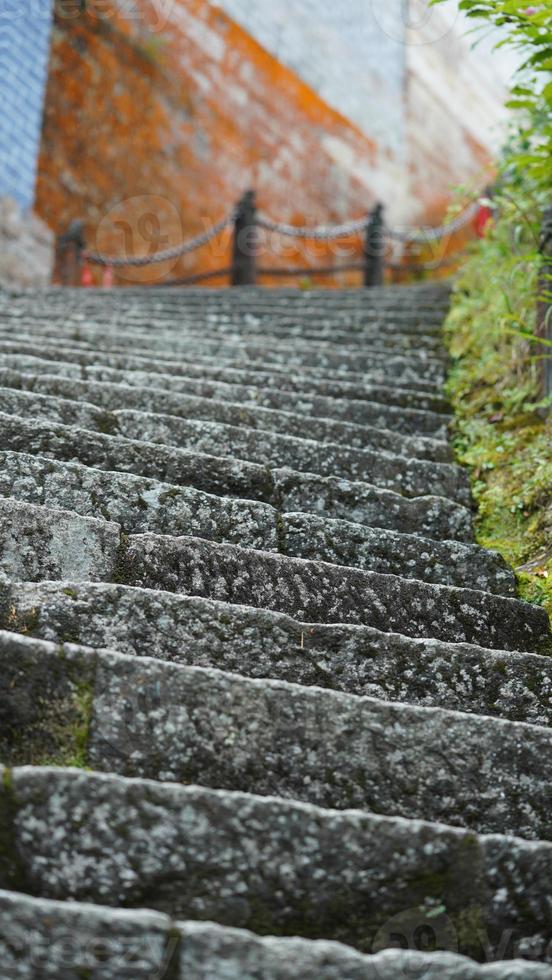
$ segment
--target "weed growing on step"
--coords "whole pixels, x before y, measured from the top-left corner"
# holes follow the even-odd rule
[[[451,312],[445,327],[452,363],[447,389],[456,413],[454,444],[458,460],[469,467],[478,510],[476,528],[478,543],[499,551],[518,572],[522,597],[543,605],[552,615],[552,412],[539,393],[539,375],[543,357],[552,355],[552,351],[534,338],[536,315],[537,280],[540,261],[537,248],[541,201],[538,191],[531,194],[517,182],[506,183],[496,199],[500,216],[486,238],[476,246],[457,283]]]

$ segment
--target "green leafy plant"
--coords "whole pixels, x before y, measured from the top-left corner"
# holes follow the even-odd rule
[[[451,357],[448,391],[455,410],[454,441],[457,458],[470,469],[474,496],[477,505],[476,532],[479,543],[497,550],[518,570],[521,592],[527,599],[544,605],[552,615],[552,422],[549,402],[541,394],[541,368],[544,357],[551,356],[550,348],[535,336],[537,287],[540,263],[537,245],[540,220],[540,196],[533,187],[512,194],[508,184],[497,189],[496,200],[499,216],[483,241],[475,246],[456,283],[452,309],[446,324],[446,335]]]
[[[520,64],[507,106],[515,112],[515,148],[509,153],[505,162],[507,167],[549,191],[552,186],[552,0],[543,0],[533,6],[522,0],[460,0],[459,9],[482,26],[490,25],[497,33],[497,48],[508,46],[519,52]],[[433,6],[445,0],[432,0]]]

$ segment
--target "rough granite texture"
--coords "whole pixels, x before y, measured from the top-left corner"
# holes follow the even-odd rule
[[[192,378],[288,391],[293,396],[311,395],[356,401],[373,401],[403,408],[447,414],[451,408],[438,390],[402,386],[399,379],[393,379],[393,388],[380,372],[371,372],[358,383],[339,378],[314,378],[292,369],[286,373],[282,372],[205,364],[179,357],[178,362],[157,359],[152,355],[148,356],[117,352],[96,351],[73,340],[65,344],[52,342],[41,343],[38,350],[32,334],[17,333],[17,337],[3,333],[0,328],[0,351],[10,354],[23,354],[55,361],[61,366],[67,363],[87,366],[100,365],[119,370],[136,370],[167,375],[176,380]]]
[[[84,759],[92,769],[127,776],[188,783],[296,800],[337,809],[356,808],[380,814],[438,821],[484,833],[509,833],[535,840],[552,839],[552,732],[544,728],[443,710],[399,705],[271,680],[250,680],[210,669],[184,667],[102,651],[97,653],[66,644],[62,647],[0,632],[0,687],[4,707],[0,725],[0,745],[16,747],[2,753],[7,764],[36,762],[37,746],[59,740],[61,753],[64,747],[60,727],[71,730],[79,684],[90,683],[90,721]],[[41,760],[55,758],[55,753],[46,751]]]
[[[515,599],[515,577],[498,556],[474,546],[467,475],[452,463],[447,441],[448,409],[441,387],[447,363],[439,332],[449,296],[447,285],[369,291],[73,289],[0,293],[0,756],[7,765],[0,779],[0,973],[22,980],[286,980],[298,976],[320,980],[513,980],[552,975],[552,799],[552,640],[545,612]]]
[[[135,349],[142,354],[151,349],[156,355],[171,359],[183,354],[195,360],[215,360],[219,362],[247,366],[259,363],[282,370],[293,366],[324,375],[347,373],[360,376],[378,367],[389,377],[397,375],[404,379],[418,380],[421,375],[429,383],[440,384],[444,381],[445,369],[442,359],[426,354],[422,347],[415,353],[403,357],[383,351],[361,353],[356,349],[343,348],[338,345],[318,345],[313,342],[287,344],[267,337],[262,344],[243,342],[231,344],[220,340],[192,339],[158,329],[153,336],[139,330],[121,329],[83,324],[76,326],[35,321],[31,324],[17,320],[16,329],[31,327],[37,338],[55,338],[92,344],[100,349]],[[9,323],[3,322],[3,333],[9,333]]]
[[[51,335],[64,337],[69,328],[86,342],[91,336],[98,336],[108,344],[113,340],[117,343],[131,338],[141,347],[152,347],[162,352],[173,347],[211,356],[239,357],[279,364],[284,356],[291,360],[300,359],[306,366],[325,367],[335,369],[350,368],[356,372],[372,368],[374,356],[376,362],[384,359],[385,355],[407,361],[422,375],[427,367],[429,377],[447,362],[447,355],[439,336],[386,333],[387,325],[379,324],[355,336],[348,333],[346,321],[342,321],[342,331],[337,321],[334,335],[328,327],[324,333],[310,331],[308,336],[303,336],[297,328],[291,335],[284,321],[264,318],[257,322],[251,314],[233,319],[215,320],[196,314],[193,319],[178,317],[178,325],[167,323],[165,317],[145,312],[139,317],[129,318],[115,314],[82,313],[76,316],[50,314],[46,328]],[[44,312],[28,310],[15,317],[3,316],[3,324],[6,330],[11,326],[44,330]],[[156,340],[152,346],[152,334]]]
[[[522,942],[529,955],[545,957],[552,926],[552,898],[542,888],[552,873],[552,844],[496,835],[484,836],[438,824],[378,816],[353,810],[337,811],[271,798],[67,770],[21,768],[4,776],[0,793],[0,811],[6,851],[0,866],[0,888],[30,891],[37,897],[74,900],[130,908],[148,907],[181,918],[206,919],[267,934],[339,940],[368,953],[380,931],[399,910],[423,909],[437,915],[444,911],[458,934],[459,951],[482,959],[485,940],[495,947],[508,928],[510,941]]]
[[[79,427],[101,433],[115,434],[131,440],[174,446],[179,449],[248,461],[270,468],[289,466],[298,471],[368,482],[412,497],[429,493],[448,497],[468,507],[471,499],[466,473],[458,465],[396,455],[385,450],[360,450],[337,443],[324,442],[244,427],[200,420],[186,420],[170,415],[160,415],[128,409],[110,411],[96,407],[90,403],[4,387],[0,389],[0,412],[4,414],[33,416],[55,423]]]
[[[203,500],[202,491],[210,491],[208,499],[212,506],[222,506],[209,499],[214,495],[228,503],[228,498],[245,498],[244,509],[251,507],[251,513],[265,513],[264,509],[250,504],[255,499],[269,504],[280,513],[313,512],[319,516],[431,538],[474,542],[469,510],[442,497],[422,497],[410,498],[366,484],[301,473],[285,469],[267,470],[254,464],[243,463],[243,468],[228,466],[228,478],[224,484],[225,461],[206,455],[191,456],[197,463],[197,470],[190,469],[190,487],[186,487],[184,467],[170,467],[170,454],[163,447],[158,452],[159,472],[173,479],[180,477],[184,484],[146,478],[154,471],[148,449],[108,436],[95,436],[72,428],[55,426],[0,416],[4,444],[15,448],[0,455],[5,467],[0,473],[2,493],[20,498],[37,496],[42,504],[54,499],[48,493],[61,494],[58,500],[71,498],[79,508],[89,501],[90,516],[113,517],[122,524],[131,522],[135,531],[151,530],[161,533],[182,531],[180,509],[185,502],[185,514],[191,499]],[[63,462],[78,456],[82,457],[82,463]],[[162,495],[162,506],[157,506],[156,491]],[[189,464],[189,454],[176,459]],[[20,451],[24,446],[38,455]],[[146,470],[145,478],[136,474]]]
[[[277,613],[210,600],[114,585],[67,583],[18,584],[1,592],[0,626],[60,643],[71,641],[97,648],[109,647],[127,655],[153,658],[178,664],[219,669],[254,678],[272,678],[354,694],[428,706],[441,706],[471,713],[497,716],[544,726],[552,725],[552,660],[535,655],[502,651],[429,639],[412,639],[396,633],[383,633],[369,627],[306,624]]]
[[[30,455],[0,452],[0,494],[26,503],[70,510],[79,514],[117,522],[125,533],[151,532],[173,536],[181,534],[317,560],[442,584],[465,586],[511,596],[517,594],[514,574],[497,554],[453,541],[443,543],[393,531],[363,527],[351,522],[331,520],[302,513],[283,514],[266,504],[209,495],[192,488],[180,488],[126,474],[106,473],[76,464],[53,463],[45,458]]]
[[[369,625],[386,632],[401,632],[408,636],[432,637],[453,642],[468,642],[501,649],[537,651],[549,640],[549,620],[543,608],[487,593],[436,585],[317,562],[298,559],[185,537],[171,538],[148,534],[132,536],[119,557],[119,580],[124,584],[200,596],[241,605],[252,605],[313,622]]]
[[[275,388],[210,380],[206,378],[182,377],[135,368],[119,369],[95,364],[87,365],[69,360],[63,361],[25,354],[3,353],[0,345],[0,365],[3,371],[15,371],[37,376],[50,375],[75,380],[110,383],[140,388],[150,392],[170,392],[172,403],[178,394],[225,402],[238,403],[249,408],[261,407],[286,411],[316,418],[342,420],[362,426],[373,426],[379,429],[386,429],[412,436],[421,434],[434,439],[446,439],[449,417],[440,413],[397,406],[391,403],[354,399],[325,397],[314,393],[295,393]],[[393,396],[389,388],[390,402]]]
[[[410,980],[550,980],[550,966],[520,960],[480,966],[451,952],[438,952],[428,955],[411,950],[388,950],[366,957],[338,943],[287,938],[263,938],[248,932],[204,922],[174,921],[160,913],[103,908],[87,904],[65,903],[33,898],[12,892],[0,891],[0,950],[5,980],[37,980],[37,969],[44,980],[107,980],[152,980],[165,976],[170,963],[174,980],[295,980]],[[412,927],[428,929],[441,945],[456,948],[455,937],[444,917],[438,923],[420,913],[403,924],[405,942],[412,943]]]
[[[251,408],[239,403],[213,401],[212,397],[199,397],[151,388],[117,384],[100,381],[73,380],[57,376],[54,366],[53,374],[40,376],[0,368],[0,386],[28,390],[81,402],[88,402],[109,411],[127,408],[155,414],[163,414],[190,420],[200,420],[250,428],[324,442],[342,444],[358,449],[370,448],[437,462],[451,462],[452,454],[447,443],[434,439],[415,437],[372,426],[312,417],[292,412],[290,406],[284,411],[258,406]]]
[[[389,385],[391,381],[409,389],[442,398],[443,367],[441,362],[437,362],[440,377],[427,378],[420,374],[416,367],[408,368],[409,359],[391,358],[382,354],[380,360],[364,371],[354,371],[344,366],[340,372],[328,367],[316,367],[282,357],[282,363],[274,362],[264,365],[264,361],[239,357],[226,357],[222,355],[192,353],[186,345],[179,351],[160,350],[157,346],[148,347],[139,345],[139,338],[118,338],[121,342],[109,341],[102,345],[100,335],[90,336],[83,340],[81,328],[70,328],[60,337],[55,328],[39,330],[39,341],[42,349],[43,342],[63,352],[67,347],[88,352],[99,350],[110,354],[140,356],[149,363],[155,361],[162,370],[172,373],[169,366],[178,361],[177,373],[182,373],[187,355],[191,363],[206,368],[229,368],[248,372],[253,379],[268,371],[274,379],[290,373],[304,375],[313,381],[346,381],[362,390],[366,384]],[[37,339],[35,326],[19,322],[16,331],[8,329],[5,324],[0,326],[0,341],[15,341]]]
[[[108,581],[112,579],[120,545],[120,531],[118,526],[110,522],[77,516],[69,511],[59,510],[50,510],[0,497],[0,572],[12,580],[35,580],[73,578],[77,580]]]
[[[32,421],[0,413],[3,449],[71,462],[77,460],[86,466],[111,472],[130,473],[178,486],[190,486],[211,494],[264,501],[283,511],[305,511],[364,524],[438,537],[473,541],[471,515],[467,508],[443,497],[427,495],[411,498],[372,484],[299,472],[285,467],[273,469],[247,461],[166,447],[160,444],[140,442],[38,419]]]
[[[44,980],[107,980],[151,980],[166,976],[170,964],[173,980],[290,980],[297,977],[307,980],[483,980],[550,980],[550,966],[520,960],[480,966],[451,952],[438,952],[429,955],[410,950],[387,950],[368,957],[338,943],[287,938],[263,938],[248,932],[204,922],[174,921],[160,913],[111,909],[76,903],[67,904],[0,890],[0,948],[5,980],[37,980],[37,969]],[[420,913],[405,920],[403,927],[405,942],[412,943],[411,927],[428,929],[442,946],[456,948],[454,933],[444,917],[438,922]]]

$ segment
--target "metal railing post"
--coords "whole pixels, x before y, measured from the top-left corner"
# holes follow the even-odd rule
[[[82,220],[76,219],[70,223],[67,231],[58,237],[57,245],[60,279],[63,286],[77,286],[81,284],[80,277],[82,262],[82,257],[85,247],[84,224]]]
[[[255,191],[249,190],[244,195],[238,204],[234,227],[231,282],[232,286],[256,285],[257,280],[257,237],[256,214],[256,200]]]
[[[384,206],[379,202],[372,210],[366,229],[364,248],[364,287],[371,288],[381,286],[384,282],[385,256],[384,225]]]
[[[543,260],[539,276],[538,287],[537,316],[537,335],[552,342],[552,205],[544,209],[540,242],[540,250]],[[542,376],[544,395],[546,397],[552,394],[552,348],[543,345]]]

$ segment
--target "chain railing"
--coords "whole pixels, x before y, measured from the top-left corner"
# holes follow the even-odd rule
[[[378,204],[368,213],[354,220],[333,225],[299,226],[278,222],[257,211],[255,191],[248,191],[228,214],[209,228],[190,239],[172,247],[141,256],[111,255],[86,250],[83,222],[75,221],[58,240],[59,263],[62,283],[92,285],[91,265],[104,267],[104,282],[110,285],[112,270],[126,267],[140,268],[175,260],[194,253],[212,242],[228,228],[233,229],[231,266],[163,281],[165,285],[190,285],[228,275],[232,285],[255,285],[260,276],[278,277],[332,275],[353,271],[363,271],[363,283],[367,288],[383,285],[386,270],[410,272],[434,271],[443,263],[444,257],[426,262],[417,260],[409,264],[402,255],[398,261],[389,257],[393,244],[418,248],[453,236],[475,222],[486,208],[482,199],[475,200],[457,217],[437,227],[394,229],[386,226],[383,204]],[[329,242],[363,236],[362,261],[315,267],[270,268],[259,265],[259,230],[296,240],[319,242]]]

